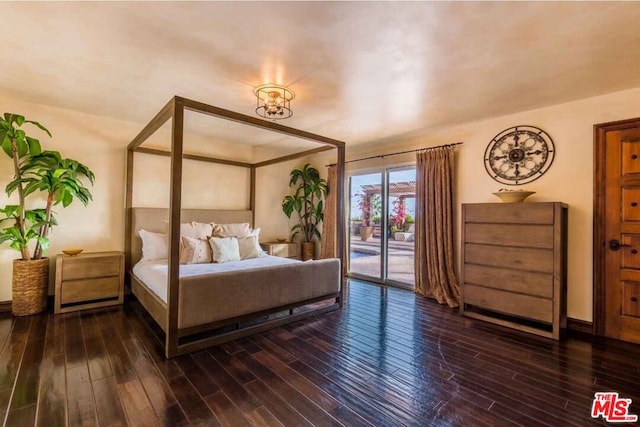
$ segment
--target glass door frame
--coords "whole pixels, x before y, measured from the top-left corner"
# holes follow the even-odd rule
[[[389,223],[389,172],[416,169],[416,163],[402,165],[374,168],[361,171],[355,171],[348,175],[348,221],[347,219],[348,228],[346,232],[347,240],[347,250],[345,255],[348,257],[349,265],[348,277],[396,287],[409,290],[415,290],[415,271],[414,274],[414,283],[410,284],[391,279],[388,279],[388,247],[389,237],[387,232]],[[352,232],[351,228],[352,206],[351,195],[352,197],[352,178],[356,176],[368,175],[377,173],[381,174],[381,194],[382,204],[381,209],[380,270],[380,276],[376,277],[352,272],[350,267],[351,263],[351,246]]]

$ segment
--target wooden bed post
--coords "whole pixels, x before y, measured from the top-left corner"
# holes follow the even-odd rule
[[[141,144],[167,121],[171,117],[173,110],[174,98],[172,98],[156,115],[127,146],[126,186],[125,215],[125,262],[126,260],[125,272],[129,273],[132,267],[131,262],[131,246],[133,214],[133,183],[134,161],[134,152],[138,150]]]
[[[252,165],[250,168],[250,193],[249,208],[252,212],[252,222],[251,226],[255,228],[255,219],[256,191],[255,193],[256,187],[256,166]]]
[[[132,230],[131,230],[133,218],[132,202],[133,184],[134,151],[128,148],[127,152],[126,175],[126,182],[125,217],[125,272],[129,272],[132,267],[131,262],[131,236]]]
[[[338,258],[340,259],[340,278],[341,282],[340,297],[339,303],[341,308],[344,304],[345,300],[345,278],[343,273],[345,260],[345,230],[346,226],[345,221],[345,166],[345,145],[343,144],[337,146],[337,179],[338,187],[336,213],[337,217],[336,222],[337,230],[336,241]]]
[[[174,98],[171,144],[171,178],[169,220],[169,251],[167,299],[169,308],[167,312],[167,328],[165,340],[165,351],[167,359],[178,355],[178,305],[179,291],[178,287],[179,281],[179,256],[181,208],[183,145],[184,139],[184,105],[180,99]]]

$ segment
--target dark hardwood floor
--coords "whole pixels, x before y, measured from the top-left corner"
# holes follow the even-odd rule
[[[342,310],[172,360],[164,360],[162,346],[156,337],[156,328],[134,301],[120,307],[65,314],[13,318],[7,314],[0,315],[0,414],[8,426],[116,425],[289,426],[319,425],[392,426],[401,425],[497,425],[552,426],[604,424],[589,417],[595,391],[618,391],[622,397],[634,399],[630,412],[640,415],[640,346],[608,340],[582,340],[571,337],[560,343],[461,317],[456,312],[404,291],[351,281],[348,292],[348,305]]]

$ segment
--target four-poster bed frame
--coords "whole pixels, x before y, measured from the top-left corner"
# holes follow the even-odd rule
[[[168,209],[168,276],[166,309],[159,310],[160,305],[147,295],[135,295],[165,331],[165,353],[168,358],[214,345],[272,327],[340,307],[344,304],[344,277],[339,274],[340,290],[335,295],[335,304],[293,314],[293,304],[253,313],[256,317],[289,309],[289,316],[266,321],[248,328],[225,333],[221,335],[201,338],[183,344],[180,340],[186,332],[179,328],[178,316],[179,282],[179,253],[181,217],[182,165],[185,159],[250,168],[249,209],[253,227],[255,223],[256,169],[266,166],[333,149],[337,149],[337,178],[336,199],[337,223],[336,251],[340,262],[344,263],[344,212],[345,146],[343,142],[195,101],[175,96],[164,107],[128,145],[127,158],[125,250],[126,254],[126,269],[130,284],[137,280],[131,273],[135,232],[134,228],[133,188],[134,152],[171,157],[170,192],[170,205]],[[184,133],[184,110],[201,113],[274,132],[319,143],[320,147],[255,163],[249,163],[198,155],[192,155],[183,153]],[[172,119],[171,151],[139,147],[169,119]],[[247,315],[228,320],[238,322],[249,319]],[[194,332],[201,333],[205,325]],[[208,326],[221,326],[219,322]],[[305,300],[306,305],[315,300]]]

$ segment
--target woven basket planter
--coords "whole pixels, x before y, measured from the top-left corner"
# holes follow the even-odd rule
[[[13,267],[12,294],[12,314],[15,316],[25,316],[39,313],[47,309],[47,302],[49,270],[49,258],[41,258],[43,259],[26,261],[22,260],[13,260]]]
[[[302,252],[301,257],[303,261],[310,260],[314,258],[315,254],[315,246],[316,246],[315,242],[303,242],[302,245]]]

